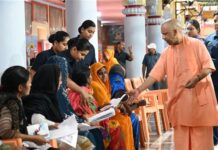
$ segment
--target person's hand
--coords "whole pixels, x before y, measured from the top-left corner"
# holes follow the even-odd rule
[[[131,102],[134,101],[134,99],[136,99],[140,93],[139,88],[138,90],[137,88],[133,90],[128,93],[129,97],[129,100],[127,100]]]
[[[131,55],[132,53],[132,46],[128,46],[128,50]]]
[[[194,77],[185,84],[185,88],[190,88],[188,89],[193,88],[194,88],[199,81],[199,80],[198,76],[196,76]]]
[[[43,145],[47,143],[46,139],[43,137],[46,135],[35,135],[34,134],[33,139],[32,141],[38,145]]]
[[[81,102],[83,105],[87,105],[88,106],[89,101],[92,100],[93,97],[91,97],[93,96],[83,91],[81,94],[82,100]]]

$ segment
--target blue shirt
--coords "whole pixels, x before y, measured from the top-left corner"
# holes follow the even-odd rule
[[[149,74],[152,69],[156,63],[160,56],[160,55],[161,54],[156,52],[155,54],[151,54],[149,53],[145,54],[142,64],[146,66],[147,68],[146,76],[147,78]]]
[[[214,86],[217,86],[218,88],[218,33],[215,32],[215,33],[210,34],[205,40],[205,44],[210,54],[215,66],[216,70],[217,71],[213,72],[211,76],[213,81]]]

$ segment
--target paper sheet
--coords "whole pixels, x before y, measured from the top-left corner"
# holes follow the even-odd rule
[[[119,98],[115,98],[111,99],[110,103],[112,107],[117,107],[121,101],[126,95],[125,93],[124,95],[121,95],[123,96]]]

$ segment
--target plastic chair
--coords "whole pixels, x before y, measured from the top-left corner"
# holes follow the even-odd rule
[[[169,90],[165,89],[163,90],[156,90],[148,91],[148,94],[156,94],[157,96],[158,105],[157,106],[160,111],[162,119],[163,125],[164,130],[166,131],[170,129],[170,124],[166,108],[167,96],[168,96],[167,91]]]
[[[16,146],[22,146],[22,139],[20,138],[14,138],[12,139],[6,139],[1,141],[5,144]],[[57,140],[56,139],[52,139],[47,143],[51,145],[51,147],[56,148],[58,148]]]
[[[6,139],[1,141],[5,144],[16,146],[22,146],[22,139],[20,138],[14,138],[12,139]]]
[[[160,123],[160,117],[158,108],[157,95],[155,94],[150,94],[146,93],[149,92],[146,90],[142,92],[141,93],[138,97],[137,100],[144,99],[146,100],[147,104],[146,106],[140,108],[141,113],[142,117],[142,121],[144,126],[143,127],[145,128],[144,133],[146,141],[148,141],[150,140],[148,124],[148,115],[151,115],[149,114],[154,113],[155,121],[157,132],[158,135],[161,135],[162,133]],[[137,88],[138,87],[143,83],[140,77],[138,78],[133,78],[131,79],[133,87],[133,88]]]

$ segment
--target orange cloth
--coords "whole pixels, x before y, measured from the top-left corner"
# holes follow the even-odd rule
[[[97,73],[101,68],[106,67],[101,63],[96,63],[92,65],[90,71],[91,69],[91,73],[92,79],[91,86],[93,89],[94,93],[93,95],[96,100],[97,101],[99,106],[105,105],[106,104],[110,102],[111,95],[110,94],[110,90],[109,79],[105,85],[98,76]],[[132,127],[131,121],[129,117],[129,116],[121,114],[122,113],[116,112],[116,115],[110,119],[112,119],[118,121],[121,127],[124,134],[124,139],[126,147],[126,150],[134,150],[134,143]]]
[[[106,61],[103,63],[106,67],[106,70],[109,72],[111,68],[114,64],[119,64],[119,63],[115,57],[114,56],[114,50],[106,49],[105,51],[104,49],[104,53],[108,56],[108,61]]]
[[[102,106],[102,105],[110,103],[110,99],[111,95],[110,92],[110,88],[109,79],[105,85],[98,76],[97,72],[102,68],[105,67],[102,63],[96,63],[92,65],[90,70],[91,72],[92,79],[91,84],[92,89],[93,87],[93,95],[96,100],[98,104],[98,106]]]
[[[192,127],[180,126],[176,126],[174,129],[175,148],[175,150],[214,150],[213,141],[213,128],[211,127]]]
[[[212,82],[210,75],[209,75],[197,83],[195,87],[190,89],[184,87],[188,80],[200,73],[202,69],[209,68],[215,71],[215,68],[208,51],[205,46],[200,40],[184,36],[181,44],[168,46],[161,56],[157,63],[149,75],[159,81],[167,74],[168,88],[168,99],[167,108],[170,120],[173,126],[182,125],[191,127],[196,126],[214,126],[218,125],[218,115],[216,107],[217,104]]]

